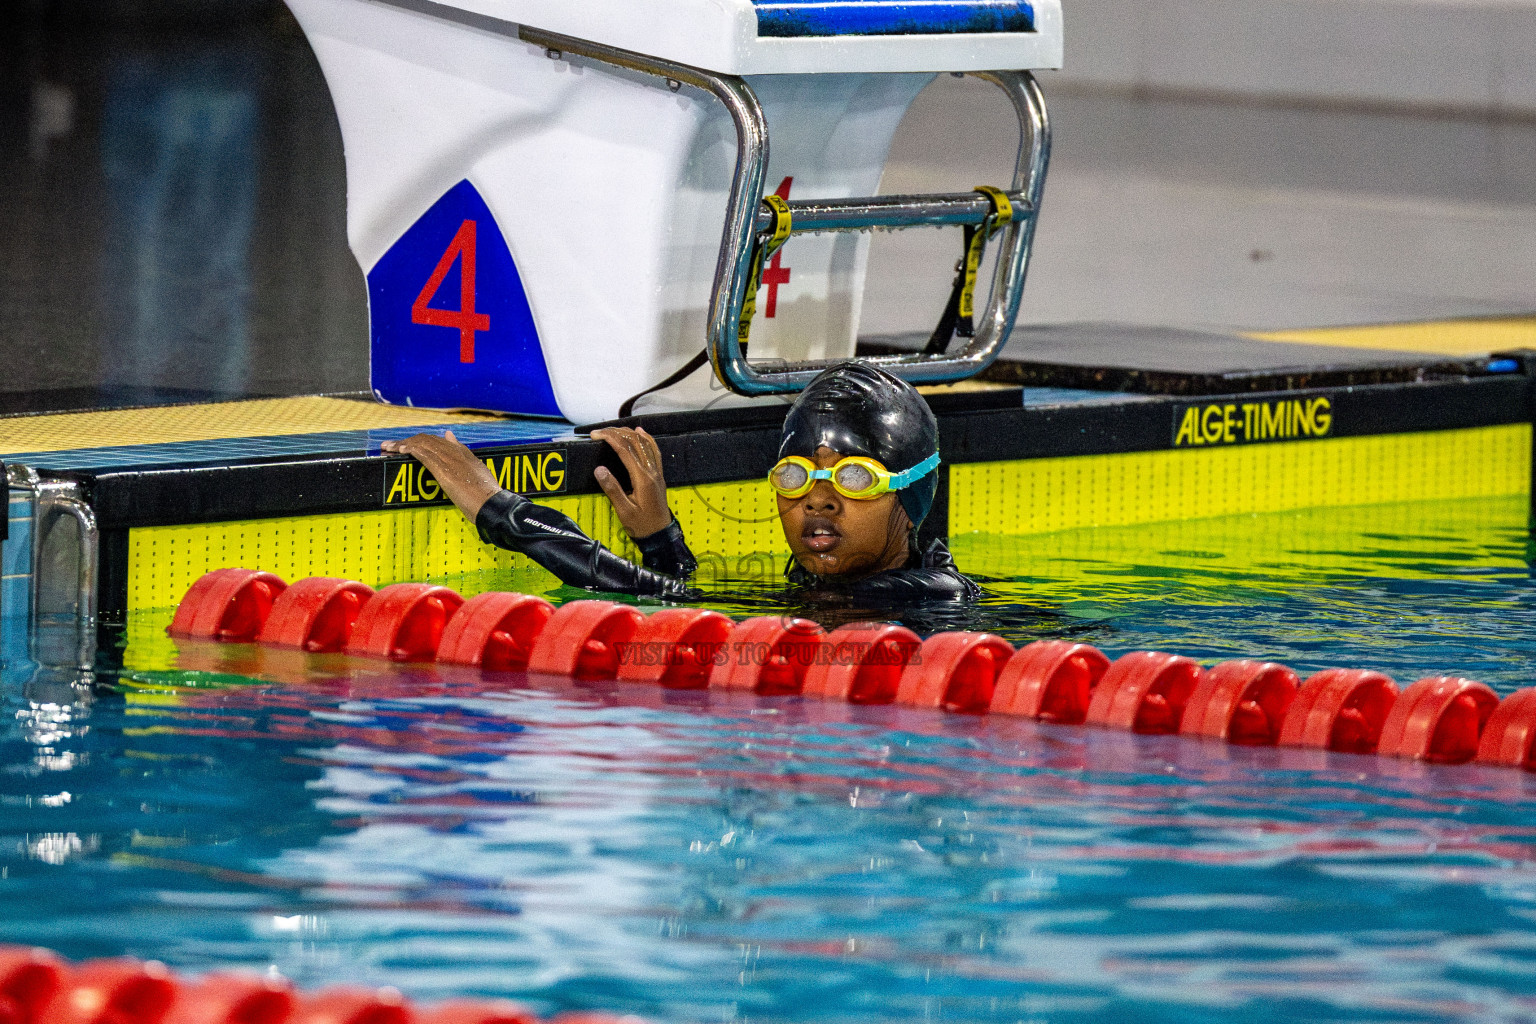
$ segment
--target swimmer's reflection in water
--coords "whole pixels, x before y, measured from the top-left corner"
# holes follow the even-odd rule
[[[869,364],[848,363],[823,372],[805,388],[786,416],[778,461],[767,479],[776,496],[782,527],[793,557],[784,574],[795,599],[845,601],[866,607],[936,602],[974,602],[981,590],[958,571],[943,540],[919,548],[915,532],[930,510],[937,488],[937,420],[912,386]],[[636,565],[589,537],[567,516],[499,487],[490,469],[452,436],[424,434],[382,446],[386,451],[415,456],[436,478],[446,494],[477,527],[484,541],[527,555],[569,585],[601,591],[684,600],[704,596],[689,583],[698,565],[669,506],[657,441],[642,429],[604,428],[591,434],[614,448],[630,476],[632,491],[627,494],[609,470],[599,467],[595,476],[642,555],[643,565]]]

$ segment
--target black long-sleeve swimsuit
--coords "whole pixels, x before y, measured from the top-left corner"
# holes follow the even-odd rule
[[[587,589],[677,600],[696,599],[704,595],[687,583],[698,565],[675,518],[667,528],[635,542],[642,554],[643,565],[634,564],[585,534],[570,518],[552,508],[538,504],[505,489],[486,500],[475,520],[482,541],[527,555],[566,584]],[[792,562],[785,575],[788,583],[798,590],[823,592],[863,604],[881,605],[939,601],[970,602],[981,596],[980,588],[959,572],[945,544],[936,539],[922,552],[914,546],[907,565],[849,582],[813,575]]]

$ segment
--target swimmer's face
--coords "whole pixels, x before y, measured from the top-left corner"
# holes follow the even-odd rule
[[[910,523],[894,492],[887,492],[872,499],[849,499],[838,493],[829,480],[818,480],[807,494],[795,499],[776,494],[782,526],[795,560],[805,570],[821,576],[862,575],[905,564]],[[824,446],[817,450],[812,461],[820,468],[830,468],[844,456]]]

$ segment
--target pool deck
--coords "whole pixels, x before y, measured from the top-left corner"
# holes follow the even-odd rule
[[[1006,396],[1000,386],[981,396],[968,389],[929,388],[937,410],[1123,404],[1149,396],[1220,395],[1462,379],[1523,371],[1526,351],[1536,352],[1536,316],[1239,334],[1099,323],[1019,326],[1004,357],[982,375],[986,383],[1017,386]],[[169,402],[159,391],[79,391],[64,410],[0,408],[0,459],[41,469],[93,471],[236,462],[297,456],[378,455],[380,443],[426,430],[451,430],[471,448],[534,445],[577,440],[579,430],[564,422],[380,405],[360,395]],[[654,429],[660,421],[678,435],[717,419],[702,413],[633,417]],[[871,354],[921,347],[914,336],[884,336],[861,343],[860,351]],[[751,421],[754,414],[731,411],[731,422]]]
[[[1481,495],[1530,490],[1532,398],[1527,356],[1536,348],[1536,317],[1242,336],[1093,324],[1021,329],[1007,355],[978,382],[926,391],[940,421],[943,467],[939,501],[923,532],[936,536],[989,530],[1035,533],[1078,526],[1391,500]],[[185,576],[281,538],[286,551],[319,528],[343,530],[325,544],[356,545],[359,517],[414,517],[415,531],[453,531],[459,562],[434,567],[450,573],[489,565],[434,483],[412,461],[382,456],[380,443],[425,430],[450,430],[481,454],[509,487],[558,504],[599,536],[620,543],[592,472],[600,464],[623,473],[607,446],[586,437],[591,425],[387,406],[357,397],[308,396],[19,415],[0,418],[0,459],[81,483],[101,530],[99,608],[108,618],[173,592]],[[740,556],[767,538],[755,486],[776,454],[783,405],[631,417],[658,436],[679,515],[691,537],[708,535],[716,549]],[[151,587],[144,582],[150,544],[171,541],[176,529],[178,576]],[[317,554],[313,565],[289,553],[313,575],[346,568]],[[385,558],[374,576],[413,571]],[[369,532],[367,544],[389,547],[401,543]],[[739,511],[721,516],[721,500]]]

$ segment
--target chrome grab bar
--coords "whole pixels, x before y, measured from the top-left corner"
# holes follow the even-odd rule
[[[94,667],[96,649],[97,587],[99,572],[99,530],[94,511],[84,499],[81,485],[73,481],[42,478],[32,467],[12,464],[5,467],[8,488],[31,493],[32,499],[30,568],[31,572],[31,602],[29,617],[32,624],[32,649],[34,661],[45,661],[38,643],[42,634],[38,628],[50,611],[42,605],[42,574],[46,546],[55,525],[61,518],[74,519],[79,531],[79,541],[75,603],[76,644],[73,653],[76,667],[89,670]]]
[[[99,531],[94,509],[82,498],[80,484],[66,481],[50,481],[42,484],[38,495],[39,505],[38,523],[52,527],[52,521],[66,517],[74,520],[78,528],[80,540],[76,603],[76,615],[83,633],[91,632],[91,645],[80,667],[92,667],[94,656],[94,627],[97,615],[97,579],[99,572]],[[46,539],[46,531],[40,530],[34,534],[40,547]]]
[[[916,195],[895,195],[842,199],[789,201],[793,234],[901,228],[924,226],[981,226],[994,208],[985,196],[973,191],[964,193]],[[1028,215],[1032,210],[1029,196],[1022,192],[1007,193],[1017,216]],[[755,231],[761,236],[771,230],[773,223],[772,213],[765,208],[759,208]]]
[[[717,377],[732,391],[746,396],[796,392],[836,360],[776,361],[770,366],[752,366],[741,349],[738,330],[756,241],[772,223],[772,211],[761,201],[769,151],[768,128],[762,108],[750,86],[740,77],[715,73],[618,48],[523,26],[518,36],[556,58],[571,54],[662,78],[673,90],[685,84],[711,93],[727,107],[737,133],[737,154],[712,292],[706,348]],[[966,73],[996,84],[1009,97],[1021,130],[1009,196],[1018,213],[1002,233],[1003,245],[993,276],[991,296],[966,347],[956,354],[876,356],[867,360],[912,383],[946,383],[974,376],[997,359],[1014,325],[1021,299],[1050,152],[1050,127],[1039,85],[1028,71],[983,71]],[[986,198],[976,193],[865,197],[841,200],[792,201],[793,233],[903,228],[916,226],[981,224],[992,208]]]

